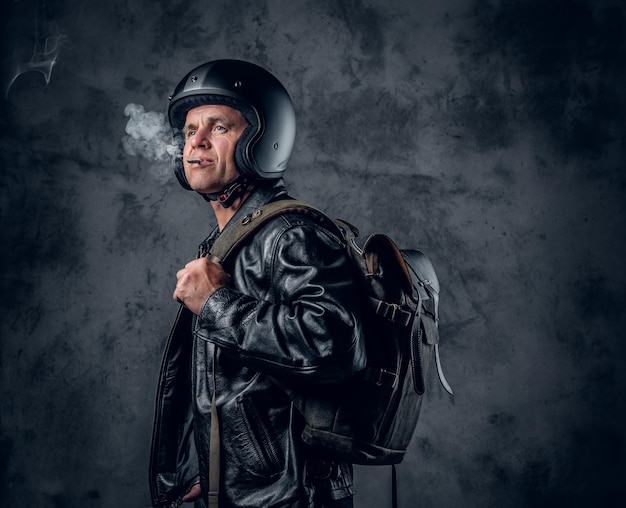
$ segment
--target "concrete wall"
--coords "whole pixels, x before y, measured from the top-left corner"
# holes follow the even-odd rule
[[[2,5],[1,181],[0,504],[4,507],[138,507],[149,505],[146,479],[154,394],[162,347],[177,306],[171,299],[176,270],[194,255],[196,245],[213,224],[210,209],[197,195],[183,191],[170,173],[162,116],[174,86],[186,71],[209,59],[231,57],[252,60],[274,71],[291,91],[299,116],[298,141],[287,180],[294,194],[360,226],[364,233],[385,229],[403,246],[419,247],[431,255],[442,281],[442,352],[447,376],[457,392],[450,398],[435,381],[429,387],[422,420],[399,475],[401,507],[492,507],[625,506],[625,330],[624,150],[625,76],[624,7],[618,0],[456,0],[444,2],[393,0],[236,0],[148,2],[144,0],[79,1],[15,0]],[[357,508],[388,507],[389,468],[357,468]]]

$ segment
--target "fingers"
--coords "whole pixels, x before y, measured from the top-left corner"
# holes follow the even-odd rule
[[[208,258],[204,257],[200,257],[188,262],[185,266],[184,269],[192,269],[198,267],[207,266],[210,264],[214,265],[217,264]]]
[[[198,258],[186,264],[184,268],[178,271],[176,275],[177,281],[173,297],[174,300],[184,305],[196,314],[198,314],[207,298],[214,292],[220,288],[229,285],[230,281],[230,277],[224,270],[222,266],[206,258]]]
[[[197,269],[201,269],[202,265],[205,264],[204,261],[209,261],[205,258],[197,258],[185,264],[184,268],[181,268],[176,274],[177,279],[179,279],[189,272]]]

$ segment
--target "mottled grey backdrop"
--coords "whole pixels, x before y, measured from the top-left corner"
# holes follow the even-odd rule
[[[442,355],[455,395],[450,397],[434,382],[428,390],[423,417],[405,462],[399,468],[401,507],[625,507],[625,327],[624,150],[625,76],[624,5],[620,0],[530,1],[324,0],[104,1],[6,0],[2,7],[1,183],[0,505],[4,507],[147,507],[147,466],[155,386],[163,344],[177,306],[170,300],[177,268],[194,256],[196,244],[212,226],[211,211],[197,195],[183,191],[170,174],[167,132],[162,123],[168,95],[183,74],[205,60],[230,57],[252,60],[272,70],[290,89],[299,115],[298,141],[287,180],[296,195],[360,226],[364,233],[385,229],[403,246],[419,247],[431,255],[442,281]],[[389,468],[357,468],[357,508],[388,507]]]

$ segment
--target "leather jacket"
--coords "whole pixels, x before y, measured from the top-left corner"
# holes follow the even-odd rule
[[[340,241],[311,219],[300,214],[287,214],[273,219],[261,228],[223,267],[231,276],[231,286],[219,289],[209,297],[197,318],[182,306],[166,345],[158,389],[150,468],[150,483],[153,507],[178,506],[179,500],[198,476],[204,493],[208,490],[211,402],[214,394],[220,429],[221,457],[220,507],[230,508],[309,507],[322,489],[333,499],[352,494],[351,471],[344,463],[328,468],[320,482],[320,465],[299,438],[304,423],[286,392],[301,386],[329,386],[343,381],[364,367],[365,358],[356,293],[350,265]],[[287,196],[283,183],[279,180],[256,188],[228,224],[240,220],[267,202]],[[215,229],[200,247],[205,253],[220,233]]]

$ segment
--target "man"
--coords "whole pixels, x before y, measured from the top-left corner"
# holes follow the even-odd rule
[[[339,239],[308,217],[291,212],[269,220],[223,267],[205,256],[220,234],[267,203],[289,197],[282,179],[295,139],[295,113],[288,93],[275,77],[256,65],[236,60],[218,60],[199,66],[182,79],[171,98],[168,113],[173,129],[183,135],[182,159],[174,171],[182,187],[200,193],[211,205],[218,225],[200,247],[201,255],[178,272],[173,298],[182,304],[166,347],[158,390],[150,469],[150,483],[153,507],[177,506],[187,500],[227,508],[312,507],[320,508],[352,506],[352,472],[349,464],[318,461],[300,439],[303,422],[287,393],[309,388],[318,389],[344,381],[364,367],[365,358],[352,271]]]

